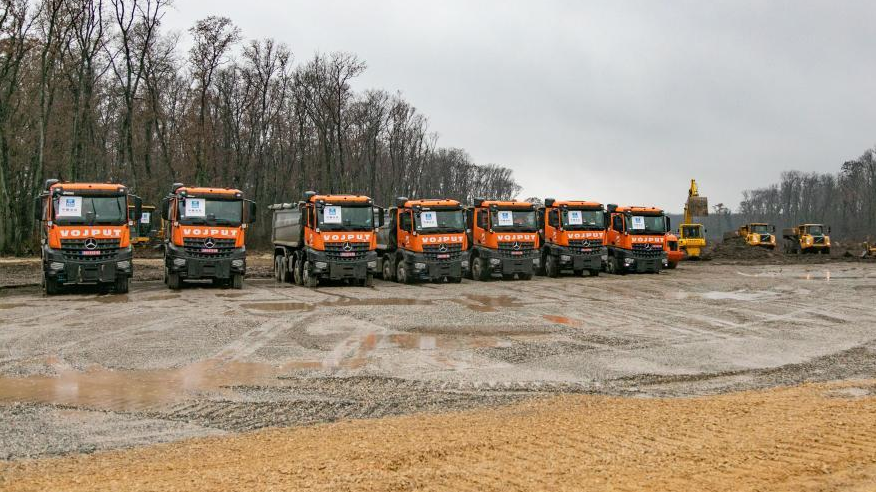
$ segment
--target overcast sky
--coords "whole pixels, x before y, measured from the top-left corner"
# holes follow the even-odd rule
[[[228,15],[248,38],[273,37],[289,45],[299,63],[318,51],[351,51],[367,62],[369,70],[354,83],[355,89],[380,88],[400,92],[430,119],[430,127],[440,134],[439,145],[465,148],[477,163],[498,163],[512,168],[525,196],[596,199],[607,203],[652,204],[680,212],[690,178],[697,178],[703,195],[736,208],[743,189],[769,185],[786,169],[836,172],[843,161],[858,156],[876,143],[876,1],[648,1],[539,1],[407,0],[385,1],[283,0],[178,0],[163,21],[168,28],[183,31],[205,15]]]

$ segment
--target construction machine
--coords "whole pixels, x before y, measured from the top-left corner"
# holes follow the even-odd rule
[[[246,199],[240,190],[227,188],[187,187],[181,183],[174,183],[169,195],[162,200],[161,215],[165,222],[164,246],[165,282],[171,290],[179,290],[185,280],[211,280],[214,285],[230,285],[235,289],[242,289],[246,267],[245,234],[247,227],[257,219],[255,203]]]
[[[702,224],[694,223],[693,220],[695,216],[708,216],[708,199],[699,195],[696,181],[692,178],[687,199],[685,204],[683,221],[678,230],[678,244],[679,250],[686,254],[689,259],[700,259],[702,251],[706,246],[705,230]]]
[[[556,277],[564,270],[570,270],[578,276],[588,271],[590,276],[598,276],[607,254],[604,244],[605,226],[605,212],[602,203],[590,201],[561,201],[547,197],[538,211],[539,234],[542,243],[541,252],[541,267],[539,272],[551,277]]]
[[[669,266],[664,244],[667,233],[670,229],[670,220],[661,209],[654,207],[632,206],[619,206],[611,204],[607,208],[609,219],[606,232],[607,259],[606,270],[614,274],[624,274],[628,272],[647,273],[658,273],[665,267]]]
[[[826,227],[822,224],[802,224],[795,227],[783,229],[784,247],[785,253],[794,254],[810,253],[817,254],[830,254],[831,243],[829,235],[830,231],[830,227]]]
[[[468,252],[464,209],[458,201],[449,199],[410,199],[400,196],[396,201],[396,206],[388,209],[387,220],[378,230],[377,240],[378,258],[378,269],[384,280],[395,280],[401,283],[411,283],[415,281],[446,281],[458,284],[468,269]]]
[[[741,241],[750,246],[757,246],[772,249],[776,248],[775,226],[765,223],[750,223],[744,225],[733,231],[726,232],[724,235],[724,242],[735,241]]]
[[[129,221],[133,222],[131,242],[133,246],[138,247],[148,246],[154,239],[159,228],[155,226],[159,219],[155,214],[155,206],[147,205],[142,205],[140,214],[138,216],[134,206],[129,205]]]
[[[363,286],[372,286],[373,276],[378,270],[377,230],[383,223],[383,209],[374,206],[371,198],[360,195],[323,195],[308,190],[300,202],[275,204],[268,207],[273,210],[272,231],[272,241],[274,248],[274,272],[278,281],[290,282],[312,288],[324,280],[344,280]]]
[[[110,286],[118,293],[127,293],[133,272],[131,237],[133,223],[128,220],[128,207],[132,207],[136,215],[140,213],[141,199],[128,193],[128,188],[120,184],[94,183],[68,183],[52,179],[46,181],[44,190],[37,199],[34,218],[39,221],[41,234],[42,284],[46,295],[58,294],[65,285],[87,284]]]
[[[541,262],[535,205],[529,202],[517,201],[488,200],[476,198],[473,207],[466,209],[466,219],[470,245],[471,278],[484,281],[495,275],[500,275],[508,281],[516,276],[522,280],[530,280]]]

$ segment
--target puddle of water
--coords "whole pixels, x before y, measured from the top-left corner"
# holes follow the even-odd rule
[[[452,300],[474,311],[481,312],[496,312],[500,308],[516,308],[526,306],[515,298],[508,296],[490,296],[471,294],[465,295],[471,302],[456,299]]]
[[[20,307],[26,307],[27,305],[28,304],[20,303],[0,303],[0,310],[11,309],[12,309]]]
[[[261,302],[257,303],[248,303],[239,305],[241,308],[264,311],[311,311],[314,309],[313,305],[307,303],[293,302]]]
[[[315,303],[283,302],[255,302],[240,305],[242,308],[266,311],[313,311],[316,307],[379,306],[399,306],[432,305],[435,301],[410,298],[368,298],[364,299],[344,298],[334,300]]]
[[[246,293],[217,293],[213,295],[217,296],[215,297],[228,298],[238,298],[247,295]]]
[[[779,293],[766,291],[749,291],[741,290],[729,292],[715,291],[707,292],[702,294],[702,298],[713,300],[729,300],[750,301],[754,301],[774,298]]]
[[[149,297],[144,299],[146,301],[156,301],[171,300],[178,299],[182,296],[178,294],[165,294],[161,295],[157,295]]]
[[[93,298],[94,301],[102,303],[124,303],[129,302],[129,298],[127,294],[122,294],[120,295],[104,295]]]
[[[554,323],[562,324],[567,326],[580,327],[584,326],[584,323],[582,321],[567,317],[563,316],[547,315],[543,315],[543,318]]]

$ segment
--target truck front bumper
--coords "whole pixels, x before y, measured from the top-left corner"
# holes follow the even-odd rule
[[[623,249],[617,248],[613,250],[614,257],[618,260],[617,266],[624,271],[634,273],[651,273],[660,272],[663,268],[668,267],[668,259],[666,251],[662,251],[657,254],[643,254]]]
[[[557,257],[560,269],[565,270],[583,271],[584,270],[602,270],[603,262],[607,257],[607,248],[603,247],[587,248],[591,251],[583,252],[578,248],[550,244],[545,246],[545,253]]]
[[[86,259],[73,259],[58,250],[44,246],[43,251],[43,265],[44,271],[48,277],[62,284],[89,284],[112,283],[121,278],[131,278],[133,274],[133,253],[131,247],[118,249],[118,253],[109,258],[98,261],[90,261]]]
[[[485,262],[485,266],[490,273],[494,274],[511,275],[515,274],[532,275],[541,263],[540,251],[536,249],[529,251],[521,252],[521,255],[513,256],[506,256],[495,250],[480,247],[476,249],[478,254]]]
[[[235,274],[245,275],[246,270],[246,254],[245,247],[232,249],[229,254],[221,257],[212,257],[205,255],[196,256],[188,253],[182,248],[168,243],[165,253],[165,265],[170,273],[179,274],[181,278],[192,280],[205,279],[228,279]]]
[[[425,254],[415,252],[403,251],[403,260],[407,265],[409,274],[413,279],[422,280],[434,280],[446,278],[461,278],[468,267],[468,253],[463,251],[457,259],[439,260],[427,259]]]
[[[364,257],[351,260],[340,260],[328,258],[324,251],[310,250],[307,253],[307,257],[310,262],[313,275],[318,277],[332,280],[355,279],[364,279],[368,274],[373,275],[377,269],[377,260],[378,256],[376,251],[369,251],[364,254]]]

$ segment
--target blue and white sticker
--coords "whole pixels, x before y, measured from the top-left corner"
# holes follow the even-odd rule
[[[342,207],[338,206],[326,206],[324,209],[324,213],[323,220],[325,224],[342,224]]]
[[[149,212],[142,212],[141,215],[140,222],[142,223],[149,224],[151,221],[151,213]]]
[[[631,229],[636,230],[645,230],[645,220],[644,216],[632,216]]]
[[[62,196],[59,200],[58,209],[56,215],[60,217],[82,217],[82,197],[76,196]]]
[[[437,213],[434,211],[423,211],[420,216],[421,226],[423,228],[434,228],[438,227],[437,217]]]
[[[205,203],[205,199],[195,198],[188,198],[185,202],[185,217],[206,217]]]
[[[498,211],[498,226],[513,226],[513,213],[510,211]]]
[[[583,225],[583,213],[579,210],[569,210],[567,215],[568,225]]]

